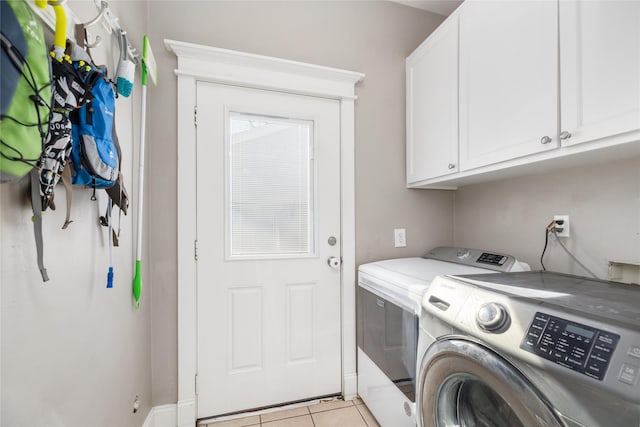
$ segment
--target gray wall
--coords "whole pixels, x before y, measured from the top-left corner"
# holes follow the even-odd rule
[[[150,36],[156,47],[166,38],[272,56],[366,73],[365,81],[357,86],[356,121],[356,255],[358,263],[379,259],[421,254],[432,246],[451,243],[453,232],[452,212],[453,192],[405,190],[404,132],[405,127],[404,60],[442,20],[440,16],[383,1],[225,2],[155,1],[149,11]],[[174,159],[178,153],[176,123],[176,77],[172,74],[177,62],[172,54],[156,49],[161,85],[151,89],[150,121],[155,124],[150,130],[149,171],[155,186],[149,190],[150,226],[154,233],[150,237],[152,312],[152,339],[153,405],[177,402],[177,365],[176,164]],[[406,227],[408,246],[404,249],[393,249],[393,227]]]
[[[575,168],[548,174],[530,176],[462,188],[456,191],[455,206],[455,241],[457,245],[491,249],[510,253],[527,262],[535,269],[541,268],[539,259],[544,245],[544,229],[554,214],[570,214],[570,237],[563,240],[580,261],[601,278],[607,278],[608,261],[640,263],[640,157],[609,163]],[[547,269],[573,274],[588,275],[585,271],[575,264],[556,242],[551,240],[544,259]]]
[[[1,381],[1,425],[9,427],[28,426],[105,426],[141,426],[150,409],[151,397],[150,342],[150,312],[149,299],[144,300],[141,310],[134,309],[131,296],[131,283],[134,252],[135,210],[122,219],[120,247],[114,249],[115,284],[111,290],[105,288],[108,265],[107,232],[97,225],[98,205],[90,200],[91,190],[79,188],[74,189],[72,214],[73,224],[66,230],[60,230],[65,214],[65,195],[61,185],[56,191],[57,211],[47,211],[44,217],[45,264],[51,279],[44,285],[37,268],[30,204],[24,195],[28,187],[26,181],[0,185]],[[140,93],[137,89],[130,98],[119,98],[116,105],[117,125],[124,156],[123,169],[130,195],[134,194],[134,166],[139,130]],[[111,3],[112,9],[137,46],[141,40],[146,20],[146,2]],[[116,38],[93,51],[97,62],[111,64],[110,72],[115,73],[113,56],[118,54]],[[93,2],[71,0],[70,6],[83,22],[97,16]],[[135,416],[131,408],[137,394],[143,403]],[[102,214],[107,200],[100,198]],[[112,50],[107,46],[113,43],[116,48]]]

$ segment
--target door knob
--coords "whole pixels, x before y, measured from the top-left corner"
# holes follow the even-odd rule
[[[328,265],[332,268],[339,268],[341,263],[340,259],[336,257],[330,257],[327,261]]]

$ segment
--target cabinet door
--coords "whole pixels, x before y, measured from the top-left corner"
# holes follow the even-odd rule
[[[458,141],[458,17],[453,17],[436,30],[407,60],[407,180],[408,184],[452,173],[457,171]]]
[[[640,1],[574,1],[562,0],[560,4],[561,116],[562,145],[571,145],[640,129]]]
[[[551,149],[558,148],[558,3],[550,1],[479,1],[467,0],[460,14],[460,169],[467,170]]]

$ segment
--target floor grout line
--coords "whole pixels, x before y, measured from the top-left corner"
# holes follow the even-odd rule
[[[357,412],[361,421],[363,422],[365,427],[371,427],[358,407],[359,406],[367,407],[361,400],[360,405],[356,404],[354,399],[346,401],[341,399],[336,399],[336,400],[321,402],[299,407],[300,408],[306,408],[306,413],[302,414],[286,416],[282,418],[278,418],[271,420],[263,421],[263,416],[273,413],[277,413],[277,411],[257,415],[258,419],[258,424],[249,424],[249,426],[260,427],[266,427],[270,424],[281,422],[289,419],[309,416],[313,427],[318,427],[313,414],[324,414],[330,412],[335,412],[347,409],[353,407]],[[340,402],[340,401],[344,404],[339,407],[328,408],[321,410],[318,408],[313,412],[311,411],[311,407],[317,405],[322,405],[323,403]],[[215,423],[211,425],[206,427],[215,427]],[[293,411],[294,408],[288,409]],[[250,414],[247,418],[251,417]]]

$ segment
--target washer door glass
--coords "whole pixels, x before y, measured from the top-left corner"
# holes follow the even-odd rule
[[[430,345],[423,358],[420,367],[419,407],[418,414],[420,427],[523,427],[527,426],[552,427],[559,427],[564,425],[557,417],[550,405],[532,384],[512,365],[493,351],[476,343],[455,338],[436,341]]]
[[[525,427],[521,421],[507,403],[500,395],[479,379],[466,375],[453,375],[442,386],[437,409],[437,414],[439,421],[439,425],[446,426],[475,427]]]

